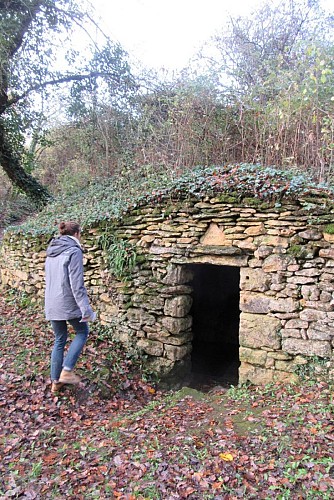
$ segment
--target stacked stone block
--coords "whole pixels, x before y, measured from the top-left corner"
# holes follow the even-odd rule
[[[99,240],[104,231],[103,226],[86,229],[84,233],[86,286],[99,313],[100,322],[113,326],[113,334],[124,343],[134,345],[148,355],[152,368],[162,375],[166,375],[179,365],[189,362],[192,343],[192,318],[190,314],[192,299],[191,274],[187,269],[188,264],[209,264],[240,267],[240,359],[239,380],[259,384],[277,381],[297,381],[298,366],[320,361],[317,368],[322,375],[333,377],[334,319],[334,245],[332,236],[324,230],[332,220],[334,211],[332,203],[326,198],[318,197],[276,203],[257,203],[253,200],[238,202],[224,201],[224,196],[201,199],[190,199],[143,206],[125,215],[121,221],[113,221],[114,235],[135,245],[140,262],[125,280],[116,279],[107,269]],[[7,232],[1,250],[1,284],[27,292],[37,300],[42,298],[46,239],[23,236]]]

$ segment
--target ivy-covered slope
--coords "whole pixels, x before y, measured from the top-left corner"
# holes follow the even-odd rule
[[[178,175],[174,174],[138,175],[132,178],[126,177],[115,177],[107,182],[93,183],[86,189],[65,198],[60,197],[50,204],[39,214],[18,227],[10,227],[10,232],[32,233],[36,235],[41,234],[51,234],[55,232],[55,226],[62,220],[78,220],[83,227],[94,226],[103,220],[118,219],[130,210],[148,203],[157,203],[167,200],[173,201],[190,197],[196,197],[200,199],[208,195],[224,194],[229,196],[226,200],[233,200],[241,202],[244,198],[251,198],[266,201],[274,201],[278,204],[284,198],[298,198],[306,196],[318,196],[333,199],[333,188],[326,186],[316,185],[308,178],[303,175],[296,175],[273,168],[265,168],[258,165],[243,164],[236,166],[226,166],[198,167]]]

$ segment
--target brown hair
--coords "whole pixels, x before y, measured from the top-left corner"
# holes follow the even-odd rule
[[[61,235],[68,235],[72,236],[75,234],[80,232],[80,225],[76,222],[72,221],[68,221],[66,222],[61,222],[58,227],[59,227],[59,231]]]

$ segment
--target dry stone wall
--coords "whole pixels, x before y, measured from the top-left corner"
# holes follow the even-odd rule
[[[113,327],[113,335],[126,344],[132,344],[146,353],[152,369],[165,376],[189,369],[193,335],[191,311],[192,295],[190,264],[211,264],[219,266],[237,266],[240,270],[239,382],[249,381],[260,384],[276,381],[296,381],[300,372],[307,367],[315,370],[317,375],[333,378],[334,320],[334,236],[325,232],[333,217],[333,205],[322,197],[284,202],[278,205],[245,200],[241,203],[222,196],[143,206],[125,215],[122,221],[113,222],[112,231],[115,237],[129,242],[136,247],[138,263],[125,280],[116,279],[106,267],[106,260],[99,243],[105,231],[104,227],[87,228],[82,236],[85,249],[85,276],[87,288],[98,312],[100,321]],[[43,298],[46,237],[35,238],[7,232],[1,248],[1,284],[24,291],[38,300]]]

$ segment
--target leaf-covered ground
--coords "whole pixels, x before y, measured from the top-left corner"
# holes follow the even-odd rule
[[[205,393],[188,388],[173,392],[156,391],[133,372],[130,360],[95,327],[77,369],[86,378],[81,388],[75,390],[67,388],[57,397],[51,396],[48,375],[49,355],[52,342],[52,334],[42,315],[14,294],[0,298],[0,417],[0,498],[45,499],[165,499],[332,499],[334,495],[334,440],[332,388],[325,382],[306,381],[300,386],[235,387],[230,389],[216,387]],[[107,363],[112,363],[113,369],[108,377]]]

